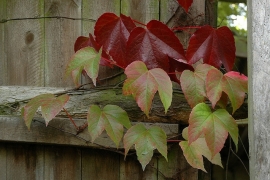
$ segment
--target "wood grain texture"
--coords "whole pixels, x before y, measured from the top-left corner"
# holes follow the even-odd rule
[[[198,170],[191,167],[187,162],[179,145],[177,143],[171,147],[168,151],[168,163],[163,156],[158,159],[158,165],[159,173],[158,180],[175,179],[183,179],[194,180],[198,180]]]
[[[205,21],[205,0],[194,0],[190,8],[189,9],[188,13],[185,12],[183,8],[179,6],[177,2],[173,0],[161,0],[161,8],[160,21],[166,23],[169,27],[173,27],[198,26],[204,25]],[[183,31],[175,31],[176,36],[179,38],[184,48],[185,49],[186,49],[188,45],[189,39],[192,33],[196,32],[193,28],[189,30]]]
[[[7,168],[6,164],[7,162],[7,153],[6,144],[4,143],[0,143],[0,175],[1,179],[6,180],[7,171],[6,167]]]
[[[173,97],[171,106],[166,114],[164,113],[164,109],[158,95],[155,96],[153,102],[149,118],[147,118],[137,105],[134,99],[130,96],[124,96],[122,93],[122,89],[112,89],[108,87],[107,88],[97,89],[92,89],[85,91],[70,91],[68,94],[70,95],[70,99],[66,106],[66,108],[71,115],[75,118],[86,118],[89,106],[93,104],[97,104],[103,107],[108,104],[112,104],[117,105],[123,108],[128,114],[131,121],[142,122],[176,123],[180,123],[187,124],[191,110],[183,94],[180,90],[174,90]],[[19,109],[26,104],[27,101],[37,95],[46,93],[46,88],[20,87],[0,87],[0,92],[2,93],[2,97],[0,97],[0,114],[5,115],[16,115],[20,114]],[[244,103],[241,108],[236,111],[233,116],[236,119],[242,119],[247,118],[247,103]],[[53,89],[59,91],[64,89],[48,88],[48,92],[52,92]],[[60,112],[59,117],[67,117],[64,112]],[[39,89],[41,91],[39,94]]]
[[[268,0],[258,0],[256,1],[248,1],[248,56],[249,64],[248,62],[249,92],[249,128],[249,136],[250,172],[250,179],[256,180],[269,179],[270,175],[270,138],[269,133],[270,125],[269,121],[270,117],[270,93],[269,95],[270,87],[269,83],[270,81],[270,70],[269,66],[270,60],[270,54],[269,50],[270,46],[269,40],[270,36],[269,31],[269,22],[270,10],[269,12],[270,5]]]
[[[45,86],[50,87],[73,87],[74,85],[71,76],[66,78],[64,73],[67,65],[74,52],[73,46],[77,38],[81,33],[81,21],[70,20],[66,19],[46,19],[45,22]],[[61,16],[75,18],[81,18],[81,0],[45,0],[45,16]]]
[[[43,63],[44,57],[43,40],[44,42],[43,34],[44,24],[44,20],[26,20],[10,21],[5,23],[5,50],[7,54],[7,85],[17,85],[40,86],[44,86],[44,67]],[[12,0],[7,2],[7,18],[26,18],[39,16],[43,16],[43,2],[34,0]]]
[[[7,62],[5,48],[5,23],[0,23],[0,43],[1,41],[0,48],[0,86],[7,85]],[[2,19],[6,19],[6,0],[2,0],[1,2],[0,0],[0,22]]]
[[[120,156],[120,180],[130,179],[135,180],[141,180],[143,176],[143,171],[141,165],[137,159],[137,156],[135,155],[131,155],[133,156],[127,156],[124,160],[124,156]]]
[[[86,179],[107,180],[107,179],[114,180],[119,180],[119,171],[120,173],[119,166],[120,168],[119,159],[119,154],[113,153],[109,153],[108,151],[93,149],[83,149],[82,152],[82,168],[83,166],[82,173],[82,179]]]
[[[23,179],[44,179],[43,172],[44,159],[43,158],[43,147],[42,147],[35,145],[11,144],[7,144],[6,147],[7,152],[6,153],[6,179],[16,179],[19,177]]]
[[[131,18],[136,20],[142,23],[147,23],[151,20],[156,19],[154,20],[159,20],[159,0],[122,0],[121,3],[121,13],[131,17]]]
[[[72,180],[81,179],[81,150],[76,148],[77,147],[70,147],[50,146],[46,146],[45,148],[44,155],[45,163],[44,172],[44,176],[48,179],[57,179]]]
[[[13,116],[0,116],[0,141],[12,141],[28,143],[56,144],[61,145],[81,146],[86,147],[91,147],[103,149],[116,149],[117,147],[113,142],[108,136],[105,131],[91,144],[91,138],[87,128],[82,132],[77,135],[77,132],[70,120],[65,118],[52,120],[46,128],[44,119],[38,118],[34,118],[31,125],[31,130],[29,131],[26,126],[22,118]],[[169,138],[176,135],[178,131],[178,124],[167,124],[159,123],[155,124],[149,123],[144,123],[145,127],[150,127],[154,125],[159,127],[163,129]],[[75,123],[79,126],[84,124],[87,121],[82,119],[80,120],[74,119]],[[123,148],[122,142],[118,146],[119,149]]]
[[[82,17],[85,18],[90,18],[96,20],[104,13],[107,12],[115,13],[116,15],[120,15],[120,1],[122,0],[109,0],[111,1],[105,0],[83,0],[82,5],[83,3],[82,10]],[[115,74],[119,73],[120,69],[115,67],[114,68],[104,67],[105,66],[100,66],[99,72],[98,79],[97,83],[101,85],[113,85],[118,83],[122,80],[123,80],[121,76],[117,76],[114,78],[109,79],[105,81],[99,81],[99,79],[103,79],[107,77],[109,77]],[[87,21],[83,21],[82,24],[82,35],[85,36],[89,36],[90,32],[93,36],[94,34],[94,28],[95,22]],[[89,78],[84,76],[82,76],[82,84],[91,82],[93,81]]]

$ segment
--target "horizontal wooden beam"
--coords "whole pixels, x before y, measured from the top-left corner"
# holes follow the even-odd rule
[[[99,148],[104,149],[116,149],[117,147],[104,131],[92,144],[91,142],[91,138],[87,128],[83,131],[77,135],[77,131],[69,119],[63,118],[57,118],[52,120],[46,128],[45,121],[41,118],[34,118],[29,131],[25,124],[23,119],[19,116],[0,116],[0,141],[20,142],[27,143],[35,143],[50,144],[65,145],[78,146]],[[178,133],[178,124],[147,123],[143,123],[146,127],[150,127],[154,125],[162,128],[166,133],[168,138],[175,137]],[[84,124],[87,120],[79,119],[75,119],[75,123],[79,126]],[[123,144],[121,142],[118,148],[123,148]]]
[[[76,119],[86,119],[87,113],[90,106],[91,105],[95,104],[103,107],[108,104],[112,104],[117,105],[124,109],[128,114],[131,121],[141,122],[145,122],[174,123],[178,123],[187,124],[191,110],[181,90],[174,90],[172,104],[166,115],[164,112],[164,108],[157,94],[154,98],[149,118],[148,119],[140,109],[133,98],[130,96],[123,96],[121,88],[104,87],[100,88],[95,88],[88,90],[69,90],[58,88],[25,87],[8,87],[4,86],[0,88],[0,115],[20,115],[20,110],[28,101],[30,99],[40,94],[48,93],[52,93],[57,94],[66,93],[70,95],[70,99],[65,107],[69,113]],[[247,104],[245,103],[234,115],[234,119],[242,119],[247,118]],[[57,117],[60,118],[67,118],[67,117],[64,111],[61,111]]]

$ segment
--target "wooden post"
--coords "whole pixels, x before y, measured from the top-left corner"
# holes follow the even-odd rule
[[[270,178],[270,136],[269,132],[270,128],[270,97],[269,93],[270,89],[270,50],[270,45],[269,41],[270,37],[270,30],[269,21],[270,11],[269,13],[270,5],[268,0],[257,0],[255,1],[248,1],[248,59],[249,61],[248,66],[249,88],[249,111],[249,134],[250,166],[250,179],[255,180],[265,180]]]

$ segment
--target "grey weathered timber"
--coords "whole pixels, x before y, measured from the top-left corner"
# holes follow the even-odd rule
[[[250,179],[255,180],[263,180],[270,179],[270,136],[269,132],[270,128],[270,68],[270,45],[269,41],[270,39],[270,28],[269,24],[270,10],[270,4],[268,0],[257,0],[255,1],[248,1],[248,59],[249,61],[248,66],[249,88],[249,128],[250,172],[251,174]]]
[[[46,19],[45,22],[45,40],[45,45],[44,43],[45,51],[45,59],[44,63],[45,69],[45,86],[50,87],[71,87],[74,85],[71,79],[71,76],[67,78],[65,75],[65,71],[67,64],[74,53],[73,45],[75,41],[81,34],[81,21],[77,21],[66,19]],[[44,1],[45,12],[45,16],[61,16],[75,18],[81,18],[81,0],[53,0],[55,1],[48,0]]]
[[[5,23],[5,42],[3,43],[5,47],[6,58],[0,57],[2,62],[6,60],[6,70],[8,73],[4,81],[8,84],[3,85],[18,85],[39,86],[43,86],[44,82],[44,64],[43,66],[44,54],[43,44],[44,40],[43,35],[44,26],[43,19],[38,20],[32,19],[34,20],[14,21],[10,21]],[[29,18],[39,16],[43,16],[43,1],[30,0],[20,1],[15,0],[11,0],[6,2],[6,6],[7,10],[6,17],[7,19],[18,18]]]
[[[5,41],[5,23],[0,23],[0,40],[1,44],[0,47],[0,77],[0,86],[6,84],[7,78],[7,63],[6,59],[5,46],[4,47]],[[6,19],[6,0],[2,0],[1,2],[0,0],[0,21],[4,19]]]
[[[31,129],[28,130],[22,118],[14,116],[0,116],[0,141],[20,142],[29,143],[55,144],[60,145],[67,145],[76,146],[91,147],[103,149],[116,149],[117,147],[104,131],[92,144],[91,142],[91,138],[87,128],[82,132],[78,134],[75,128],[68,118],[64,118],[60,119],[56,118],[51,121],[47,127],[46,126],[44,120],[41,118],[34,118],[31,125]],[[148,123],[144,123],[145,127],[157,126],[161,127],[166,133],[168,138],[175,137],[178,133],[178,124],[170,124],[154,123],[156,124]],[[87,122],[85,119],[79,119],[81,120],[74,119],[76,125],[80,126]],[[123,148],[123,144],[121,142],[118,148]]]
[[[63,88],[51,88],[29,87],[10,87],[6,86],[4,87],[0,87],[0,91],[1,95],[0,100],[0,114],[12,115],[17,115],[21,114],[19,110],[28,102],[28,100],[40,94],[51,93],[61,94],[61,92],[70,94],[70,99],[65,108],[66,108],[71,115],[75,118],[86,118],[88,109],[89,109],[90,105],[96,104],[102,107],[108,104],[118,105],[128,112],[129,117],[132,121],[143,122],[153,122],[174,123],[178,123],[187,124],[191,110],[181,90],[174,90],[172,104],[166,115],[164,112],[164,108],[159,98],[158,93],[154,98],[152,106],[150,113],[150,117],[148,119],[145,115],[140,109],[133,98],[130,96],[123,96],[121,88],[115,88],[105,87],[87,90],[73,91],[75,90],[67,91]],[[246,103],[233,115],[235,119],[242,119],[247,118],[247,105]],[[67,118],[66,114],[62,110],[57,117],[62,118]]]

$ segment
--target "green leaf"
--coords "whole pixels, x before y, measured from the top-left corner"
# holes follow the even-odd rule
[[[198,139],[190,144],[189,145],[188,141],[183,141],[179,143],[179,144],[183,151],[183,153],[187,161],[192,167],[200,169],[206,172],[203,162],[203,158],[202,156],[206,157],[212,163],[220,166],[223,167],[221,162],[221,158],[220,153],[217,153],[212,159],[212,155],[206,143],[205,138],[198,138]]]
[[[160,128],[155,126],[150,128],[151,129],[146,129],[144,125],[140,124],[131,127],[124,136],[123,143],[124,141],[125,155],[126,155],[133,144],[135,144],[135,148],[138,159],[142,166],[142,167],[144,171],[145,167],[150,161],[153,155],[153,150],[157,149],[165,158],[167,161],[167,141],[166,143],[167,138],[166,133]]]
[[[119,144],[119,143],[123,136],[123,126],[127,127],[125,128],[130,128],[131,126],[130,121],[126,112],[118,106],[114,105],[106,105],[102,110],[96,105],[92,105],[89,109],[87,117],[88,125],[88,129],[90,134],[92,138],[92,143],[104,130],[105,129],[108,135],[113,141],[116,145],[118,148]]]
[[[216,69],[213,69],[208,72],[206,80],[206,88],[207,96],[210,101],[212,104],[212,108],[214,108],[216,104],[219,100],[221,98],[222,92],[222,85],[223,75],[220,70]]]
[[[135,98],[138,105],[145,114],[149,117],[149,113],[155,93],[158,91],[166,113],[171,104],[172,98],[172,84],[169,77],[165,71],[159,68],[148,70],[145,64],[141,61],[135,61],[127,66],[124,73],[128,76],[124,84],[123,89],[123,95],[131,95]]]
[[[204,103],[200,103],[193,108],[191,114],[190,114],[188,131],[189,141],[190,144],[198,139],[201,134],[204,134],[207,144],[211,152],[213,157],[223,148],[224,144],[229,132],[237,148],[238,140],[238,128],[236,123],[232,116],[224,109],[219,109],[212,113],[210,108]]]
[[[231,71],[231,72],[226,73],[223,78],[223,82],[222,87],[223,85],[223,90],[228,96],[231,102],[233,109],[233,113],[243,104],[245,97],[245,93],[247,93],[248,89],[248,78],[244,75],[237,72],[235,72]]]
[[[73,79],[76,85],[80,84],[79,83],[79,76],[81,73],[84,69],[87,74],[92,80],[94,85],[96,85],[96,78],[98,77],[99,67],[99,63],[101,58],[102,48],[100,49],[98,53],[96,52],[94,48],[90,47],[86,47],[77,51],[72,57],[68,65],[66,70],[66,74],[68,75],[72,74]]]
[[[58,97],[56,97],[52,94],[41,94],[43,95],[39,95],[30,100],[22,109],[22,115],[25,121],[26,126],[30,129],[30,126],[33,118],[37,110],[41,105],[41,113],[44,118],[47,126],[50,120],[51,121],[61,110],[67,102],[69,100],[69,96],[65,94]]]
[[[214,69],[215,68],[211,66],[206,64],[201,64],[196,67],[194,72],[187,70],[183,71],[183,72],[180,78],[181,86],[184,94],[189,104],[192,108],[198,104],[199,103],[204,102],[206,96],[205,85],[206,76],[208,72],[212,69]]]

